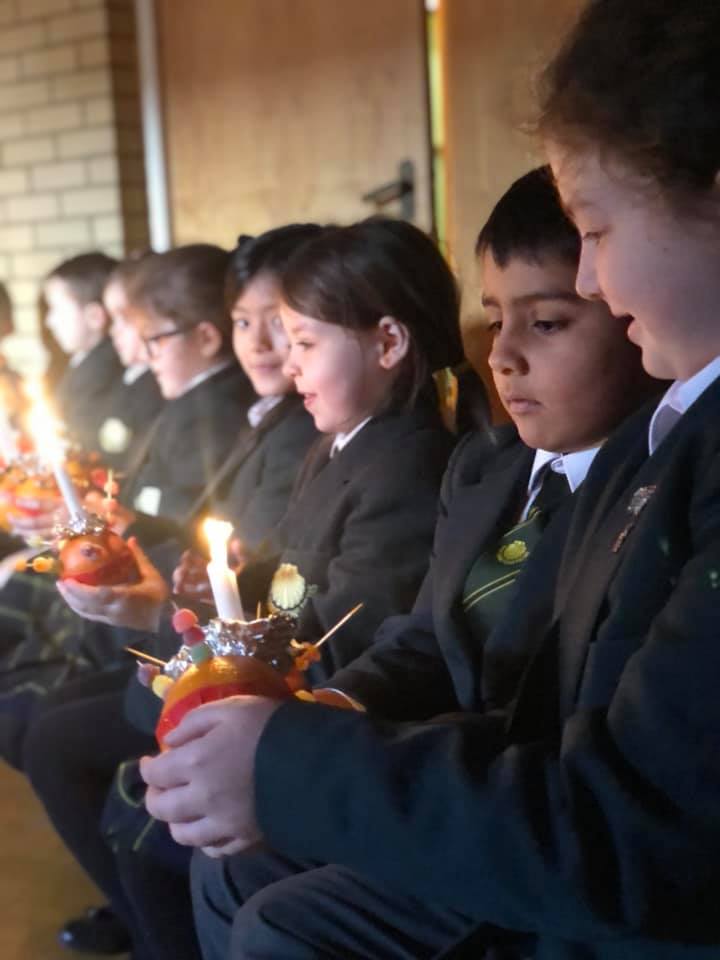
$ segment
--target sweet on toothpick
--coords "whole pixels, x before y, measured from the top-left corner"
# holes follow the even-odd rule
[[[232,524],[207,517],[203,524],[203,530],[209,544],[211,560],[207,567],[207,571],[218,615],[221,620],[245,620],[235,573],[228,565],[228,544],[232,531]]]

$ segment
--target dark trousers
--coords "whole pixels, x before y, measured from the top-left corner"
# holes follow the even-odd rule
[[[113,676],[105,674],[72,684],[58,692],[32,724],[25,738],[24,769],[56,830],[83,869],[99,887],[129,931],[134,947],[132,960],[196,960],[200,953],[194,938],[188,875],[167,869],[126,850],[115,855],[101,835],[100,825],[106,798],[118,765],[129,758],[158,751],[153,738],[136,730],[124,720],[123,705],[128,670]]]
[[[192,889],[197,931],[205,960],[359,960],[429,960],[449,948],[477,925],[477,921],[441,905],[424,903],[393,891],[340,866],[292,862],[261,845],[236,856],[213,861],[198,851],[192,862]]]

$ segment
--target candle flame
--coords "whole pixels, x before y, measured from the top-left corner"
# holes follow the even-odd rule
[[[62,425],[57,417],[51,409],[44,395],[42,385],[39,380],[33,379],[25,382],[25,392],[31,400],[31,406],[28,418],[28,427],[37,453],[46,460],[52,463],[63,460],[64,446],[61,436]]]
[[[232,523],[211,518],[206,518],[203,524],[203,531],[207,539],[210,549],[211,559],[216,563],[227,564],[227,547],[233,528]]]

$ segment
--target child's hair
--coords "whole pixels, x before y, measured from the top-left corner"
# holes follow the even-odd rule
[[[720,32],[720,4],[713,0],[595,0],[588,2],[581,17],[552,62],[544,71],[538,125],[540,134],[573,150],[590,148],[617,159],[639,173],[651,177],[668,195],[691,196],[711,187],[720,164],[720,114],[716,97],[720,88],[720,58],[717,51]]]
[[[70,289],[74,298],[82,307],[94,303],[102,304],[102,296],[105,285],[110,274],[118,264],[117,260],[101,252],[89,252],[76,256],[64,261],[54,268],[47,276],[46,280],[58,279],[64,282]]]
[[[459,321],[459,295],[454,278],[444,259],[430,238],[407,222],[380,217],[374,217],[346,227],[327,227],[315,238],[304,244],[290,261],[283,275],[283,298],[292,309],[318,320],[356,330],[371,329],[387,315],[406,325],[410,335],[410,348],[389,404],[396,409],[411,407],[421,393],[431,387],[431,373],[461,363],[464,357]]]
[[[0,280],[0,339],[13,333],[14,329],[13,311],[12,302],[7,287]]]
[[[107,278],[103,292],[109,287],[114,284],[119,284],[123,289],[128,297],[133,283],[139,272],[139,266],[149,258],[155,255],[153,250],[142,250],[144,251],[135,252],[118,262]]]
[[[178,329],[189,329],[202,321],[212,323],[222,334],[224,349],[229,349],[232,327],[224,297],[224,283],[230,255],[225,249],[209,244],[192,244],[179,247],[167,252],[149,255],[138,262],[132,271],[132,280],[126,293],[131,304],[156,316],[173,320]]]
[[[253,280],[263,273],[272,275],[280,280],[289,261],[303,243],[319,235],[324,228],[314,223],[297,223],[283,226],[269,230],[256,237],[241,234],[235,249],[231,254],[225,282],[225,298],[227,310],[231,310],[237,300]]]
[[[489,251],[500,268],[504,269],[512,258],[517,257],[527,262],[536,263],[549,255],[577,266],[580,257],[581,241],[577,229],[564,211],[549,167],[543,166],[529,172],[514,182],[497,203],[478,236],[475,251],[478,256]]]

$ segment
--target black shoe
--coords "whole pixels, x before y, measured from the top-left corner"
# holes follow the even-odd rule
[[[88,909],[83,916],[70,920],[60,931],[58,935],[59,943],[64,947],[80,952],[111,955],[129,952],[132,945],[130,937],[124,925],[109,906]]]

